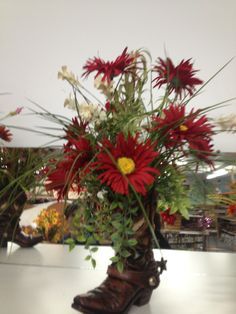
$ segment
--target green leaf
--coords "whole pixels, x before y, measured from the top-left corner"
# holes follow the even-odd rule
[[[116,209],[118,206],[117,202],[113,202],[110,207],[111,210]]]
[[[180,211],[181,215],[186,219],[188,220],[189,218],[189,213],[187,209],[186,208],[182,208]]]
[[[114,263],[117,263],[119,261],[119,257],[117,256],[115,256],[109,259]]]
[[[121,273],[122,273],[124,269],[124,265],[120,260],[117,264],[117,270]]]
[[[122,202],[118,202],[117,204],[120,209],[123,209],[124,208],[124,204]]]
[[[175,214],[178,210],[178,208],[173,206],[172,206],[170,211],[170,215]]]
[[[111,235],[111,239],[113,242],[117,242],[119,240],[120,236],[118,232],[116,232]]]
[[[112,221],[112,226],[113,224],[114,228],[119,229],[123,226],[122,225],[120,222],[116,221]]]
[[[96,268],[96,260],[92,258],[91,261],[93,268]]]
[[[93,226],[89,225],[86,225],[85,227],[88,232],[93,232],[94,229]]]
[[[113,248],[115,252],[119,252],[121,248],[121,242],[118,242],[117,244],[116,242]]]
[[[85,259],[87,261],[89,261],[91,259],[91,255],[87,255]]]
[[[128,243],[130,246],[135,246],[137,244],[137,240],[135,239],[130,239],[129,238]]]
[[[89,245],[87,246],[94,244],[95,244],[95,240],[91,235],[88,239],[87,237],[86,245]]]
[[[71,251],[75,248],[76,244],[74,240],[70,238],[66,240],[65,243],[69,245],[69,251]]]
[[[132,254],[127,250],[122,250],[120,254],[122,257],[126,258],[130,256]]]
[[[84,235],[80,235],[76,237],[77,241],[80,242],[85,242],[86,240],[85,236]]]
[[[94,253],[98,251],[98,247],[93,247],[92,249],[91,247],[91,252],[93,252]]]

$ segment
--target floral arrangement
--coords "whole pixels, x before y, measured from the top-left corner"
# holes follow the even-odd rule
[[[191,60],[183,60],[176,66],[170,58],[158,58],[152,66],[149,53],[143,50],[128,52],[127,47],[114,61],[105,61],[98,57],[90,58],[84,66],[82,75],[84,79],[94,74],[94,87],[103,95],[98,97],[87,90],[78,77],[64,65],[58,74],[58,78],[68,83],[73,90],[63,105],[75,111],[76,115],[71,121],[63,117],[51,114],[51,119],[63,126],[64,149],[60,157],[49,162],[45,170],[47,174],[46,188],[57,192],[58,200],[63,199],[67,200],[69,191],[77,192],[78,197],[75,203],[77,207],[74,222],[77,228],[73,238],[79,241],[84,241],[87,247],[103,239],[109,239],[112,243],[116,254],[112,260],[121,271],[125,259],[133,253],[137,244],[136,234],[145,219],[155,242],[158,246],[154,228],[158,225],[153,224],[146,210],[149,200],[156,199],[155,209],[156,215],[160,214],[172,223],[171,215],[179,214],[188,219],[189,206],[188,192],[184,185],[185,172],[197,168],[202,162],[212,168],[214,156],[212,136],[215,132],[206,115],[214,106],[201,109],[188,109],[189,102],[196,97],[204,85],[202,80],[197,77],[197,72]],[[44,110],[40,115],[49,116],[48,111]]]
[[[60,243],[62,242],[69,231],[69,224],[63,212],[63,211],[58,208],[50,207],[52,208],[43,209],[35,220],[34,222],[36,225],[36,229],[39,233],[43,235],[44,240],[53,243]]]

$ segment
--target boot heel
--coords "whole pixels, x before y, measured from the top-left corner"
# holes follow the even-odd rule
[[[134,305],[138,306],[142,306],[148,303],[150,302],[148,301],[150,301],[153,290],[149,289],[145,289],[139,297],[134,303]]]

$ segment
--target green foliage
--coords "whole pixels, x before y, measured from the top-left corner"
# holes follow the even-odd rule
[[[173,166],[169,165],[166,169],[164,173],[159,179],[157,185],[157,189],[159,197],[158,204],[158,210],[163,211],[170,207],[170,214],[179,212],[184,218],[188,219],[188,211],[190,207],[190,203],[187,189],[184,184],[185,180],[185,176],[181,173]]]
[[[0,199],[8,199],[9,204],[15,201],[15,200],[22,191],[26,192],[33,189],[37,186],[39,186],[43,183],[40,181],[42,178],[42,174],[40,177],[40,170],[43,166],[45,161],[44,158],[46,154],[43,156],[42,150],[34,148],[12,148],[4,147],[0,149]]]
[[[73,221],[72,236],[74,239],[85,244],[85,248],[89,250],[90,254],[85,258],[93,263],[92,258],[92,254],[98,249],[90,246],[98,244],[112,244],[116,255],[110,260],[116,264],[118,269],[121,269],[121,266],[126,258],[130,256],[132,252],[135,252],[135,248],[137,241],[134,237],[135,234],[133,229],[134,219],[137,216],[138,208],[133,206],[134,202],[125,197],[120,196],[116,201],[109,202],[107,198],[109,195],[105,193],[103,201],[102,201],[95,196],[89,195],[88,198],[80,199],[76,200],[77,208]],[[74,247],[73,242],[69,240],[70,248]]]

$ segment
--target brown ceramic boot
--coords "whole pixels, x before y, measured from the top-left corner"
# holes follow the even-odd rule
[[[124,314],[128,312],[132,305],[142,306],[148,303],[151,297],[153,290],[158,287],[160,281],[159,276],[165,267],[165,261],[157,262],[154,261],[152,252],[148,252],[137,259],[128,259],[124,271],[121,273],[112,265],[108,267],[107,273],[108,275],[104,282],[98,287],[85,294],[79,295],[74,298],[73,308],[87,314]]]
[[[159,276],[166,268],[165,263],[167,262],[162,259],[159,263],[154,260],[152,249],[152,236],[150,230],[146,221],[142,215],[140,215],[135,222],[133,229],[137,242],[135,256],[128,257],[125,262],[124,271],[121,273],[112,265],[108,268],[107,273],[108,275],[104,282],[98,287],[85,294],[79,295],[75,297],[72,307],[77,310],[87,314],[124,314],[128,312],[132,305],[141,306],[148,303],[151,297],[153,290],[158,287],[160,281]],[[157,198],[155,193],[150,193],[146,199],[145,202],[146,213],[155,231],[154,219],[156,211],[156,202]]]
[[[40,236],[30,236],[23,233],[19,225],[18,223],[18,225],[14,227],[14,230],[12,227],[1,229],[0,227],[0,248],[3,247],[1,248],[7,247],[7,242],[11,242],[15,243],[20,246],[24,248],[27,248],[32,247],[37,244],[41,242],[42,242],[43,238],[40,234]]]
[[[23,210],[24,205],[27,199],[25,194],[22,190],[20,192],[15,200],[12,204],[8,204],[6,199],[0,202],[0,247],[7,247],[7,241],[13,242],[23,247],[31,247],[37,244],[43,240],[43,236],[32,237],[27,235],[23,233],[19,224],[20,216]]]

